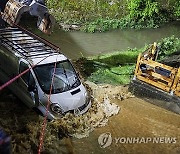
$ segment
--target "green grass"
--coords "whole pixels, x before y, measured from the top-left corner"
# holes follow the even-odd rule
[[[106,83],[115,85],[120,84],[127,84],[129,83],[132,76],[133,76],[136,60],[139,53],[143,51],[143,49],[138,49],[140,50],[134,49],[130,49],[126,51],[113,52],[115,53],[101,55],[88,58],[84,58],[79,60],[83,66],[80,68],[84,68],[80,70],[83,75],[84,76],[89,80],[96,83]]]
[[[133,65],[128,65],[116,67],[113,67],[109,69],[105,69],[101,68],[96,71],[97,72],[92,73],[90,77],[86,78],[91,81],[99,84],[102,83],[106,83],[114,85],[121,84],[128,84],[130,82],[131,78],[133,75],[134,70],[135,66],[135,64]]]

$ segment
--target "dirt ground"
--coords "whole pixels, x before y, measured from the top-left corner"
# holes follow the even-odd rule
[[[123,153],[138,153],[157,154],[161,153],[166,154],[180,154],[180,116],[171,112],[165,110],[137,98],[131,98],[123,101],[113,100],[122,108],[119,114],[115,116],[110,118],[108,125],[104,127],[96,129],[88,138],[84,138],[80,140],[76,140],[72,142],[75,153],[118,153],[116,154]],[[99,146],[98,142],[98,138],[102,133],[111,132],[113,138],[124,137],[152,137],[150,138],[157,137],[177,137],[177,144],[172,144],[154,143],[128,144],[118,143],[117,145],[114,141],[110,146],[103,149]]]
[[[97,127],[85,137],[79,139],[65,134],[63,139],[62,136],[55,126],[50,123],[47,125],[46,136],[44,143],[44,151],[41,153],[50,154],[64,154],[68,153],[75,154],[110,153],[117,154],[121,153],[125,154],[134,153],[134,154],[138,153],[157,154],[161,153],[166,154],[180,154],[180,115],[171,112],[153,105],[133,96],[127,91],[127,87],[106,85],[96,85],[92,83],[87,83],[91,88],[93,92],[93,97],[102,103],[107,96],[111,103],[113,103],[120,107],[119,113],[107,119],[105,126],[101,127]],[[43,118],[39,116],[33,111],[26,108],[26,106],[15,97],[7,90],[0,93],[0,126],[3,127],[6,132],[12,136],[12,149],[13,153],[25,154],[26,153],[37,153],[41,125]],[[171,138],[175,139],[176,143],[151,143],[153,142],[145,143],[116,143],[116,138],[129,138],[156,138],[160,137],[165,138]],[[101,148],[98,142],[98,137],[103,133],[110,133],[112,137],[112,144],[105,148]],[[81,128],[80,126],[76,127],[77,128]]]

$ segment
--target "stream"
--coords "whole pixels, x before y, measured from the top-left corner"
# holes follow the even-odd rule
[[[53,33],[49,36],[43,34],[36,28],[30,29],[34,32],[52,42],[61,48],[62,52],[67,56],[72,59],[76,59],[81,57],[84,56],[84,57],[96,55],[106,53],[117,51],[127,50],[129,48],[139,48],[144,47],[145,44],[149,44],[159,40],[162,38],[168,37],[173,35],[177,37],[180,37],[180,21],[175,21],[177,22],[170,23],[156,29],[143,29],[139,30],[129,29],[123,30],[119,29],[107,32],[101,33],[92,33],[94,34],[77,31],[73,31],[67,32],[60,29],[59,29],[57,25],[56,26]]]

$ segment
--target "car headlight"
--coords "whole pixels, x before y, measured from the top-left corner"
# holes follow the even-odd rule
[[[54,103],[53,104],[52,103],[50,107],[53,112],[59,115],[62,115],[63,113],[63,111],[59,105],[60,104]]]

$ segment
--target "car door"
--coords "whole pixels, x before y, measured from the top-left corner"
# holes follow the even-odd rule
[[[30,71],[26,73],[19,78],[18,83],[19,87],[21,88],[22,94],[24,97],[24,98],[23,102],[28,106],[32,108],[33,107],[36,105],[37,97],[37,95],[36,84],[32,73],[31,70]],[[20,60],[19,67],[19,73],[21,73],[28,69],[29,69],[29,67],[28,63],[24,60]]]

